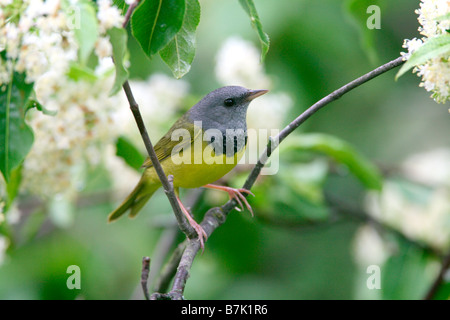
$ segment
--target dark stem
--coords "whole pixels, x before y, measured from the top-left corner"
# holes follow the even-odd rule
[[[149,294],[148,287],[147,289],[148,278],[150,270],[150,258],[148,257],[143,257],[142,263],[141,280],[141,284],[144,295],[146,300],[148,300],[150,299]]]
[[[444,280],[445,275],[447,271],[450,267],[450,253],[444,258],[441,269],[437,277],[428,291],[424,298],[424,300],[431,300],[436,294],[439,288]]]
[[[149,279],[150,286],[153,287],[154,291],[161,292],[166,292],[175,274],[182,255],[186,246],[185,242],[179,245],[174,251],[169,259],[166,259],[175,241],[179,231],[179,229],[173,220],[173,224],[166,226],[166,230],[162,234],[159,241],[155,246],[156,250],[155,256],[152,260],[152,268],[153,272],[150,274]],[[187,208],[194,208],[202,197],[204,190],[203,188],[190,189],[189,192],[185,197],[184,202]],[[155,274],[160,270],[161,270],[160,274]],[[163,265],[165,260],[169,260]]]
[[[122,25],[123,28],[126,28],[127,25],[135,8],[138,6],[141,0],[136,0],[130,5],[125,15],[123,24]]]
[[[166,292],[169,286],[171,281],[175,275],[182,256],[186,247],[188,240],[179,244],[172,254],[168,261],[165,265],[161,271],[161,273],[157,279],[154,286],[153,290],[156,292]]]

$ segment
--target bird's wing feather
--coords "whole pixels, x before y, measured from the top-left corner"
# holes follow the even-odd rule
[[[174,152],[176,153],[188,147],[187,146],[192,144],[195,139],[201,134],[201,130],[199,128],[195,127],[193,123],[188,119],[186,114],[178,119],[165,135],[158,141],[154,147],[155,152],[159,161],[161,161],[168,157]],[[149,157],[148,156],[142,166],[143,167],[152,167],[153,165]],[[187,131],[183,131],[175,132],[175,131],[181,128]],[[176,140],[178,138],[181,140]]]

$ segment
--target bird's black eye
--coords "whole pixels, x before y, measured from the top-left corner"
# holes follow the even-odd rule
[[[225,106],[230,107],[234,105],[235,105],[235,100],[231,98],[229,98],[225,100],[224,101]]]

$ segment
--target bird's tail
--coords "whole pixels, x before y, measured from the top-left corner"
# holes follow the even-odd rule
[[[131,211],[129,215],[131,218],[135,217],[138,213],[151,197],[156,190],[161,186],[159,185],[150,186],[141,179],[137,185],[134,189],[122,203],[114,211],[109,214],[108,218],[108,222],[111,222],[117,219],[129,210]]]

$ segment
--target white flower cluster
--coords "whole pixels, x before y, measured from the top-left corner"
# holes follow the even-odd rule
[[[109,95],[114,79],[113,65],[111,58],[112,48],[106,33],[109,28],[122,26],[123,18],[111,0],[98,0],[97,22],[99,33],[94,49],[99,62],[94,71],[95,76],[88,79],[77,79],[68,75],[72,65],[77,62],[79,47],[76,36],[76,29],[81,27],[78,0],[2,0],[2,6],[0,10],[0,50],[5,52],[4,58],[0,58],[0,84],[9,82],[12,71],[25,74],[25,82],[33,83],[37,101],[46,109],[56,115],[48,115],[36,110],[30,110],[27,114],[27,121],[34,131],[34,143],[31,151],[25,160],[23,174],[23,188],[33,193],[48,197],[74,189],[74,177],[82,164],[86,162],[93,164],[100,162],[102,146],[109,143],[115,139],[116,134],[111,128],[113,121],[112,113],[117,106],[117,97],[111,99]]]
[[[216,77],[220,83],[231,85],[229,84],[239,85],[250,88],[269,87],[271,84],[270,78],[266,75],[260,62],[260,54],[257,48],[250,42],[246,41],[239,37],[235,36],[227,39],[222,46],[217,55],[215,71]]]
[[[45,197],[52,197],[58,193],[66,193],[75,190],[77,181],[85,163],[95,165],[100,163],[102,159],[103,148],[115,140],[117,133],[112,129],[115,125],[113,117],[113,113],[117,105],[118,98],[110,98],[108,95],[114,79],[109,77],[93,83],[85,82],[62,81],[63,87],[58,93],[57,100],[50,100],[53,106],[57,107],[57,112],[55,116],[46,115],[36,110],[29,110],[30,118],[28,122],[34,131],[34,144],[24,163],[22,187],[27,190]]]
[[[370,214],[384,222],[396,228],[410,238],[425,242],[438,249],[447,250],[450,246],[450,150],[436,150],[422,154],[414,155],[406,160],[402,166],[402,171],[409,182],[387,181],[383,187],[381,194],[369,194],[367,201],[367,209]]]
[[[12,70],[26,74],[26,81],[30,83],[36,81],[45,75],[47,84],[54,85],[60,84],[59,80],[66,74],[71,62],[77,59],[78,44],[75,38],[75,29],[80,27],[81,20],[77,5],[78,0],[7,0],[3,0],[4,4],[0,9],[0,51],[5,51],[7,60],[2,62],[0,69],[0,84],[8,82]],[[98,3],[99,9],[97,14],[99,30],[99,36],[95,47],[95,51],[99,58],[110,57],[112,49],[105,31],[113,27],[120,27],[123,20],[119,10],[112,4],[111,0],[100,0]],[[54,79],[54,83],[49,83],[50,79]]]
[[[402,53],[405,59],[409,58],[411,54],[430,39],[434,37],[447,34],[450,29],[450,18],[444,16],[450,14],[450,1],[446,0],[421,0],[420,8],[415,11],[419,16],[418,20],[421,25],[418,29],[423,36],[422,39],[415,38],[411,40],[405,39],[403,47],[409,50],[407,53]],[[424,87],[427,91],[432,92],[432,98],[439,103],[444,103],[450,99],[450,51],[447,52],[431,59],[422,65],[416,66],[413,70],[422,80],[420,86]]]

